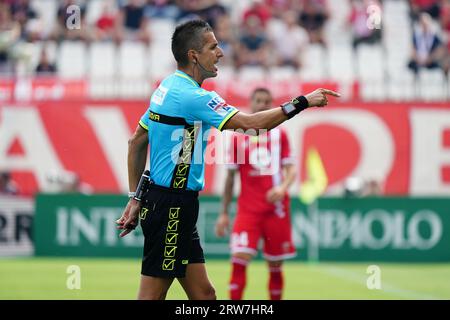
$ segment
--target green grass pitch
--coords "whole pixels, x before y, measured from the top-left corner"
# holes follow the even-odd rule
[[[97,259],[75,258],[1,258],[0,263],[0,299],[135,299],[139,283],[140,259]],[[321,263],[311,264],[299,262],[286,262],[284,267],[285,273],[284,299],[450,299],[450,264],[377,264],[381,270],[381,289],[369,290],[365,284],[369,275],[366,272],[369,263]],[[244,299],[268,299],[267,287],[268,269],[263,261],[253,261],[248,270],[247,287]],[[207,260],[208,275],[216,288],[218,299],[228,300],[227,290],[230,268],[227,260]],[[78,265],[81,271],[81,290],[68,290],[66,284],[69,276],[66,272],[69,265]],[[185,294],[176,280],[168,293],[168,299],[186,299]]]

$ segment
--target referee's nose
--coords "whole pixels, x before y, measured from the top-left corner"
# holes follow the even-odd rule
[[[222,58],[224,55],[223,51],[221,47],[217,46],[217,55],[216,53],[217,58]]]

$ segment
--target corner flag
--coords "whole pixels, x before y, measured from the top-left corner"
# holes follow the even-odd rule
[[[315,148],[311,148],[307,150],[306,164],[306,168],[308,179],[302,184],[300,188],[299,197],[300,201],[307,205],[313,203],[325,190],[328,184],[328,180],[325,169],[322,162],[319,152]]]

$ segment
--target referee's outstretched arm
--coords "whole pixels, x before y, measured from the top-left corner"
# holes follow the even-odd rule
[[[340,97],[340,94],[331,90],[320,88],[304,96],[300,96],[287,103],[284,104],[279,108],[263,111],[251,114],[240,112],[234,116],[224,125],[224,129],[241,129],[245,130],[254,129],[257,134],[261,128],[269,130],[276,127],[287,120],[304,110],[311,107],[322,107],[328,104],[327,95],[338,97]]]

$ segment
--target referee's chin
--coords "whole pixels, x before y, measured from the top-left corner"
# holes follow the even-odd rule
[[[214,70],[216,71],[208,71],[206,75],[205,73],[205,79],[209,78],[213,78],[218,76],[218,70]]]

